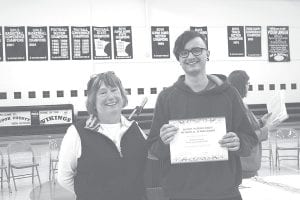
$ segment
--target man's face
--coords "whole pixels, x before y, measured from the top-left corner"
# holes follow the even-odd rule
[[[209,55],[209,51],[206,49],[206,45],[204,41],[199,37],[195,37],[188,42],[186,44],[184,47],[184,51],[182,52],[179,53],[179,60],[180,64],[187,75],[193,76],[197,76],[201,73],[206,73],[205,71],[205,67],[207,59]],[[187,51],[186,52],[185,50],[189,50]]]

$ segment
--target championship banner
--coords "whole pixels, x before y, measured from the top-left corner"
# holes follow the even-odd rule
[[[289,62],[290,60],[289,38],[289,27],[287,26],[269,26],[267,27],[268,41],[268,54],[269,62]]]
[[[228,56],[231,57],[241,57],[245,56],[244,41],[244,27],[242,26],[227,26],[228,42]]]
[[[31,122],[30,111],[14,111],[10,112],[0,112],[0,127],[18,126],[30,126],[31,124]]]
[[[2,26],[0,26],[0,61],[3,61],[3,40],[2,37],[3,39],[2,34]]]
[[[207,26],[201,27],[197,27],[191,26],[190,29],[191,31],[195,31],[200,33],[204,38],[207,48],[208,48],[208,35]]]
[[[31,61],[35,61],[48,60],[48,44],[47,27],[43,26],[45,27],[27,27],[27,31],[28,51],[28,60]]]
[[[152,48],[152,58],[156,59],[169,58],[170,58],[170,50],[169,31],[169,27],[167,26],[152,26],[151,29]]]
[[[132,35],[131,26],[114,26],[113,28],[114,56],[115,59],[131,59],[133,58],[132,39]]]
[[[72,60],[87,60],[91,59],[91,44],[90,31],[90,27],[87,26],[83,27],[76,27],[72,26],[71,29],[71,33],[72,53]]]
[[[261,45],[261,26],[247,26],[245,27],[246,41],[246,48],[247,56],[250,57],[258,57],[262,56]]]
[[[4,27],[5,45],[6,62],[7,61],[25,61],[26,59],[26,51],[25,32],[25,28],[24,26],[20,26],[18,27]]]
[[[96,60],[108,59],[112,59],[112,52],[111,33],[111,28],[109,27],[92,27],[93,48],[93,59]]]
[[[50,43],[50,56],[51,60],[69,60],[70,58],[70,51],[69,32],[69,27],[67,26],[51,26],[49,27]]]

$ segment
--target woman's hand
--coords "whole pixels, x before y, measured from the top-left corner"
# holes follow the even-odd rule
[[[260,120],[262,121],[264,127],[266,125],[269,119],[272,114],[273,113],[266,113],[266,114],[262,116]]]
[[[274,131],[276,128],[281,122],[279,119],[276,119],[271,122],[267,122],[265,125],[266,128],[267,126],[268,130],[269,131]]]
[[[219,144],[223,147],[224,147],[228,148],[229,151],[236,151],[240,149],[240,140],[236,133],[232,132],[229,132],[225,134],[219,142]]]
[[[161,127],[160,132],[160,137],[164,144],[169,144],[174,138],[177,133],[178,129],[178,128],[173,125],[169,124],[165,124]]]
[[[272,121],[270,121],[270,116],[271,118],[272,113],[268,113],[264,115],[263,116],[260,120],[261,120],[263,124],[263,128],[267,128],[268,131],[274,131],[274,130],[281,122],[280,120],[276,119]]]

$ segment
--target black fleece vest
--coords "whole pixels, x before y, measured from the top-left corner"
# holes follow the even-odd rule
[[[84,121],[77,124],[76,127],[80,137],[82,150],[81,156],[77,162],[77,173],[74,179],[74,189],[78,200],[141,200],[145,193],[143,175],[147,154],[146,142],[136,123],[133,123],[124,134],[121,140],[121,155],[114,143],[106,136],[84,128],[85,124]]]

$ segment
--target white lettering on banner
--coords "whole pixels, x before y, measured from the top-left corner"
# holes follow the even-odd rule
[[[69,123],[71,122],[71,118],[63,116],[50,116],[46,118],[40,120],[41,123],[44,124],[47,122],[55,120],[62,121]]]
[[[28,111],[14,111],[12,112],[0,112],[0,125],[1,127],[16,126],[30,126],[31,124],[30,112]]]
[[[69,109],[65,110],[40,110],[39,113],[40,124],[46,125],[49,124],[61,124],[72,123],[72,110],[68,110]]]

